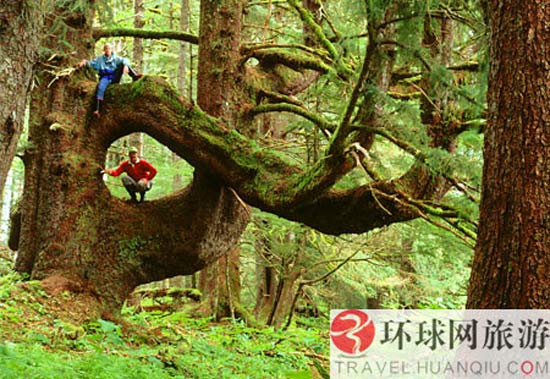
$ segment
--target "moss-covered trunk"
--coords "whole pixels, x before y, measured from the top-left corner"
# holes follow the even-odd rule
[[[33,93],[28,149],[25,154],[25,187],[20,206],[21,225],[17,242],[18,251],[16,270],[29,273],[33,279],[42,279],[51,293],[67,290],[86,296],[98,311],[117,311],[128,294],[139,284],[197,271],[233,249],[246,224],[246,211],[233,194],[205,175],[196,175],[191,185],[184,190],[169,197],[137,205],[128,204],[111,196],[98,172],[104,163],[107,148],[116,139],[131,132],[144,131],[168,143],[176,139],[170,127],[178,123],[156,118],[163,105],[158,102],[141,99],[144,103],[133,108],[128,92],[137,97],[142,92],[162,94],[164,90],[154,91],[160,82],[143,80],[134,84],[108,87],[102,119],[97,120],[90,115],[96,84],[86,78],[84,69],[70,77],[61,78],[48,87],[52,78],[41,72],[41,85]],[[77,52],[77,57],[92,56],[90,33],[93,10],[89,8],[63,16],[70,27],[66,38]],[[60,53],[54,64],[61,68],[74,65],[76,59]],[[175,93],[163,97],[164,102],[179,101]],[[126,96],[119,95],[126,90]]]
[[[241,21],[243,5],[242,0],[228,0],[218,1],[202,0],[201,5],[201,17],[199,37],[199,55],[197,101],[199,106],[210,115],[223,119],[229,128],[235,128],[237,121],[242,96],[238,89],[240,84],[240,74],[238,65],[240,58],[241,30],[242,26]],[[240,298],[239,257],[238,248],[229,256],[223,258],[207,267],[201,272],[200,281],[200,287],[203,293],[203,303],[216,320],[234,315],[234,307]]]

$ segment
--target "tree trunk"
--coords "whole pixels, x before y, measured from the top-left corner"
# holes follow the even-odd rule
[[[43,20],[43,14],[46,10],[41,9],[41,2],[36,0],[15,1],[11,0],[0,0],[0,58],[0,109],[0,194],[4,187],[7,175],[16,152],[17,143],[23,129],[25,109],[33,71],[33,67],[38,57],[38,51]]]
[[[169,85],[147,78],[131,84],[112,85],[108,88],[101,118],[96,120],[91,114],[96,83],[84,80],[88,70],[82,69],[77,74],[59,79],[48,87],[51,78],[41,72],[41,85],[33,94],[29,137],[30,147],[25,154],[25,187],[19,211],[21,226],[13,232],[19,235],[13,245],[18,248],[17,271],[30,273],[33,279],[43,279],[45,287],[53,294],[67,289],[86,298],[96,311],[117,311],[126,297],[137,285],[181,274],[190,274],[206,266],[233,249],[246,225],[248,213],[232,192],[222,187],[208,175],[196,175],[190,187],[168,197],[138,205],[128,204],[111,196],[98,172],[103,166],[107,149],[114,140],[134,132],[143,131],[155,137],[177,152],[182,150],[176,146],[178,138],[175,119],[166,120],[158,109],[165,101],[191,110],[192,106],[169,91]],[[93,12],[91,8],[66,16],[79,21],[66,37],[79,58],[92,54],[91,27]],[[49,62],[63,68],[74,64],[67,55],[59,54],[59,59]],[[180,111],[177,119],[182,122],[201,113]]]
[[[270,222],[264,219],[260,221],[262,226],[257,231],[255,247],[256,274],[255,278],[256,288],[256,297],[254,313],[257,320],[267,320],[274,303],[277,286],[277,274],[275,258],[271,251],[271,245],[267,232],[271,227]]]
[[[256,299],[254,313],[257,320],[267,320],[270,312],[273,307],[277,285],[276,275],[277,275],[275,268],[273,266],[269,266],[266,260],[269,259],[271,254],[264,253],[262,258],[257,252],[256,261]]]
[[[550,139],[550,97],[548,87],[548,67],[550,63],[550,7],[541,6],[540,1],[530,0],[523,1],[517,0],[504,2],[493,0],[488,2],[488,17],[491,31],[488,100],[489,117],[485,135],[483,181],[479,232],[472,269],[467,304],[468,308],[550,308],[550,220],[549,215],[550,151],[547,144]]]
[[[133,52],[132,67],[137,72],[142,72],[143,70],[144,53],[143,40],[140,38],[134,38],[133,45]],[[144,25],[143,17],[145,10],[143,0],[134,0],[134,28],[138,29],[142,29]],[[143,155],[143,137],[141,133],[133,133],[128,138],[129,145],[137,148],[140,156]]]
[[[182,42],[179,43],[178,66],[177,87],[179,91],[182,95],[185,95],[187,86],[186,83],[186,44]],[[181,0],[180,23],[179,22],[180,31],[187,32],[189,29],[189,0]]]
[[[133,68],[139,72],[143,71],[143,61],[144,53],[143,40],[140,38],[134,38],[133,55],[133,60],[132,64]],[[145,11],[144,7],[143,0],[134,0],[134,28],[138,29],[142,29],[144,25],[143,16]]]
[[[197,102],[202,109],[211,115],[222,119],[227,122],[228,126],[234,128],[237,124],[239,104],[238,84],[240,75],[238,65],[240,56],[241,20],[243,5],[241,0],[218,1],[204,0],[201,4],[201,18],[199,36],[199,61]],[[203,294],[203,303],[216,320],[233,315],[236,303],[240,298],[239,261],[239,250],[235,249],[231,255],[223,258],[201,271],[199,287]]]
[[[278,286],[272,306],[271,313],[267,321],[267,324],[275,327],[280,328],[292,309],[294,295],[296,290],[295,286],[296,282],[302,273],[300,270],[293,270],[288,266],[283,269],[288,269],[291,271],[278,278]]]
[[[236,314],[236,308],[238,308],[240,303],[240,288],[241,290],[239,271],[240,264],[239,261],[240,252],[237,247],[229,254],[222,257],[217,261],[205,268],[200,272],[199,285],[199,289],[203,295],[203,305],[206,306],[208,314],[212,315],[216,321],[229,317],[235,318]]]

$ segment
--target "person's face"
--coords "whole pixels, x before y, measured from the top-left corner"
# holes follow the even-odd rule
[[[110,57],[112,54],[112,49],[111,45],[105,45],[104,48],[104,53],[106,57]]]
[[[136,163],[138,158],[138,154],[134,152],[130,152],[132,153],[129,153],[129,158],[130,162],[135,164]]]

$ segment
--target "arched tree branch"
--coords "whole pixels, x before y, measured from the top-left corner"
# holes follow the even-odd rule
[[[428,185],[434,180],[427,170],[415,166],[399,180],[379,181],[345,191],[336,191],[330,187],[353,167],[354,161],[345,157],[341,160],[330,161],[326,159],[306,171],[280,153],[264,147],[233,130],[228,130],[220,120],[211,117],[179,96],[170,86],[161,79],[146,77],[132,85],[114,86],[106,101],[106,113],[110,116],[100,119],[94,127],[105,131],[105,140],[101,142],[106,147],[118,137],[136,131],[146,132],[167,146],[194,166],[206,172],[223,184],[234,189],[245,202],[259,208],[308,225],[328,234],[359,233],[396,222],[419,217],[399,201],[403,190],[411,199],[431,199],[436,191]],[[386,195],[377,197],[378,192]]]

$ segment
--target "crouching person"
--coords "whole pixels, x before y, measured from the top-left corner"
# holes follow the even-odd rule
[[[132,146],[129,150],[129,159],[124,161],[115,169],[105,169],[100,172],[105,173],[111,176],[118,176],[123,173],[128,174],[122,177],[122,182],[130,197],[130,202],[134,203],[143,202],[145,198],[145,193],[151,189],[153,184],[152,180],[157,173],[157,169],[148,162],[138,157],[138,149]],[[138,202],[136,194],[140,193],[140,198]]]

